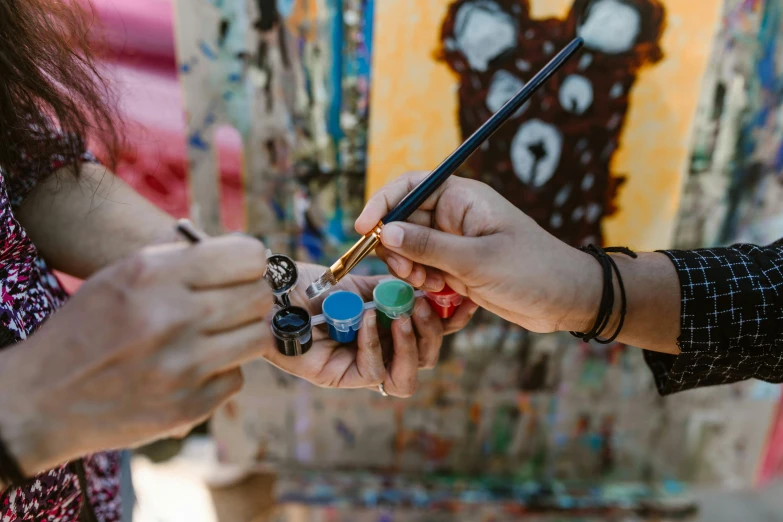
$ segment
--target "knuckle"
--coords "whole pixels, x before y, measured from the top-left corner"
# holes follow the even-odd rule
[[[414,253],[420,256],[424,256],[429,252],[431,240],[431,235],[429,229],[422,229],[416,233],[413,239],[412,246]]]
[[[227,387],[229,395],[233,395],[241,391],[243,387],[245,382],[242,371],[238,369],[229,374],[229,381]]]
[[[156,267],[157,263],[154,262],[153,255],[144,251],[142,251],[134,254],[124,261],[120,263],[118,275],[116,274],[119,283],[132,287],[143,287],[155,283],[158,278],[158,274],[160,270]]]

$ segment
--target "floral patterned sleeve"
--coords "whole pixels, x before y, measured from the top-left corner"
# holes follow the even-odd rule
[[[690,251],[665,251],[677,269],[681,288],[681,334],[678,343],[682,353],[676,356],[645,351],[645,358],[654,375],[659,392],[666,395],[694,388],[731,383],[753,378],[774,383],[783,383],[783,240],[768,247],[742,244],[731,247]]]

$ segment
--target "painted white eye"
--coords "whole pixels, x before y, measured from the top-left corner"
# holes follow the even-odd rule
[[[584,39],[587,48],[610,54],[619,54],[631,50],[635,44],[641,31],[641,15],[637,9],[618,0],[597,0],[590,9],[586,20],[578,29],[578,35]]]
[[[458,11],[455,20],[454,36],[458,46],[465,56],[471,68],[481,72],[486,71],[489,63],[499,55],[515,46],[517,38],[517,28],[511,16],[502,10],[498,4],[492,1],[480,0],[464,4]]]
[[[594,99],[594,92],[591,82],[583,76],[575,75],[571,75],[566,78],[561,87],[559,94],[559,100],[563,108],[568,111],[575,114],[582,115],[592,106]]]
[[[494,113],[496,112],[525,86],[525,82],[515,76],[504,70],[499,70],[494,74],[486,99],[486,105],[489,110]],[[524,113],[530,103],[528,100],[513,116],[517,117]]]
[[[511,144],[510,153],[513,169],[520,180],[525,184],[540,187],[546,184],[554,175],[560,163],[563,141],[563,137],[560,131],[552,125],[535,119],[521,125]]]

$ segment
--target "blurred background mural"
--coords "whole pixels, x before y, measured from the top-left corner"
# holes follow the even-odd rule
[[[107,40],[106,65],[116,79],[125,114],[127,143],[118,174],[175,217],[190,215],[210,231],[245,230],[265,240],[269,247],[304,260],[329,263],[354,241],[353,222],[368,193],[407,170],[432,168],[515,92],[555,52],[578,31],[587,38],[587,50],[465,166],[462,174],[489,182],[559,238],[576,245],[591,241],[645,248],[694,248],[741,241],[769,242],[783,236],[783,113],[780,105],[782,0],[529,0],[91,0]],[[558,506],[639,504],[656,493],[679,493],[680,483],[748,487],[773,477],[783,465],[783,425],[778,416],[779,387],[753,382],[659,398],[639,351],[631,347],[586,345],[568,336],[535,336],[488,314],[479,314],[469,329],[447,340],[439,368],[428,374],[413,400],[383,400],[372,393],[322,391],[258,362],[246,368],[246,389],[214,418],[211,429],[222,462],[277,471],[280,498],[301,502],[340,499],[367,506],[380,502],[430,505],[447,499],[517,505],[548,498]],[[324,485],[325,471],[348,473],[339,487]],[[361,270],[377,274],[383,268],[370,259]],[[611,31],[600,29],[606,19],[620,21]]]

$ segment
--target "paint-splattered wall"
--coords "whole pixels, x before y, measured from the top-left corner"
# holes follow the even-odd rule
[[[667,247],[675,233],[675,217],[688,162],[691,130],[716,121],[711,112],[695,123],[702,77],[708,72],[702,99],[713,99],[708,85],[718,82],[709,58],[712,40],[720,51],[733,34],[753,34],[761,3],[747,2],[726,11],[719,33],[719,1],[600,0],[591,7],[581,1],[467,0],[286,0],[180,0],[177,4],[178,67],[185,91],[192,214],[213,232],[224,228],[216,175],[219,137],[227,125],[243,146],[244,228],[264,238],[271,248],[315,261],[330,261],[351,242],[353,219],[363,204],[368,167],[372,187],[410,168],[431,168],[580,26],[598,38],[596,49],[579,59],[542,99],[522,110],[514,124],[475,158],[466,174],[488,180],[564,239],[575,244],[593,238],[651,248]],[[534,336],[484,313],[469,329],[447,340],[440,367],[426,375],[417,396],[407,401],[385,400],[366,392],[337,392],[317,389],[258,362],[246,368],[246,390],[216,416],[213,426],[225,459],[244,464],[259,463],[286,467],[372,469],[506,475],[531,479],[679,480],[747,484],[753,481],[778,396],[778,388],[750,383],[688,393],[665,400],[658,398],[638,350],[623,346],[587,347],[566,336]],[[635,32],[621,25],[607,41],[585,14],[618,13]],[[697,131],[702,158],[721,164]],[[689,213],[684,213],[678,238],[687,236]]]

